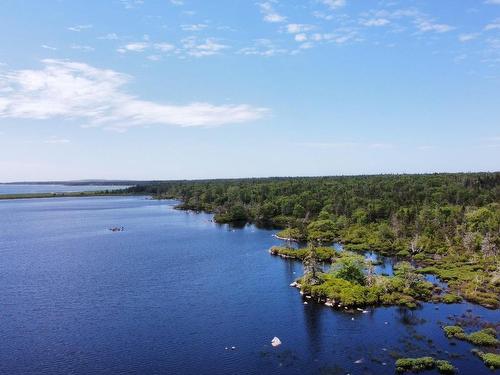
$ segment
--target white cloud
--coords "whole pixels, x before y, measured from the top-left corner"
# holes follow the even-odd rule
[[[189,24],[181,25],[181,29],[184,31],[188,31],[193,32],[201,31],[207,28],[209,26],[206,24],[200,23],[198,24]]]
[[[44,44],[40,46],[41,48],[49,50],[53,50],[54,51],[58,49],[55,47]]]
[[[378,27],[387,25],[391,22],[388,19],[384,18],[371,18],[373,19],[362,20],[361,23],[362,25],[370,27]]]
[[[124,130],[130,127],[158,124],[191,127],[201,126],[208,127],[252,121],[262,118],[268,109],[255,107],[245,104],[232,104],[218,105],[197,102],[184,105],[166,104],[143,100],[126,92],[123,87],[131,80],[130,76],[110,70],[96,68],[85,63],[48,59],[42,61],[44,67],[39,70],[15,70],[0,74],[0,118],[49,119],[57,118],[83,120],[87,125],[119,130]]]
[[[150,43],[144,42],[132,42],[134,43],[129,43],[120,48],[119,47],[117,51],[121,53],[132,52],[142,52],[145,50],[150,47]]]
[[[281,15],[275,11],[271,3],[272,2],[263,2],[265,3],[260,3],[258,4],[261,12],[262,13],[264,17],[264,21],[272,23],[279,23],[284,22],[286,21],[286,17]]]
[[[315,11],[311,14],[316,18],[326,20],[331,20],[335,17],[333,15],[324,13],[319,11]]]
[[[74,32],[80,32],[84,30],[89,29],[93,27],[93,25],[89,24],[85,24],[87,25],[77,25],[72,27],[68,27],[67,29]]]
[[[142,5],[144,2],[144,0],[120,0],[120,1],[125,8],[128,9],[132,9]]]
[[[496,20],[491,23],[487,24],[484,29],[487,31],[493,30],[500,29],[500,18],[497,18]]]
[[[70,46],[71,49],[80,50],[86,52],[91,52],[95,50],[93,47],[85,45],[80,45],[74,44]]]
[[[135,42],[127,44],[117,49],[117,51],[121,53],[134,52],[141,53],[147,50],[153,49],[164,53],[173,51],[177,48],[172,44],[163,42],[159,43],[152,43],[148,41],[143,42]]]
[[[288,53],[288,50],[277,46],[269,39],[258,39],[254,41],[254,45],[250,47],[241,48],[238,52],[239,54],[248,55],[254,55],[261,56],[270,57],[278,55],[282,55]]]
[[[304,24],[299,24],[294,23],[286,25],[286,29],[288,33],[292,34],[303,33],[311,30],[313,27],[312,25]]]
[[[229,46],[219,43],[213,38],[207,38],[201,41],[200,41],[195,37],[189,37],[182,40],[182,44],[185,52],[188,56],[201,57],[210,56],[218,54],[223,50],[229,48]]]
[[[58,136],[53,136],[43,141],[43,143],[52,144],[57,144],[61,145],[64,144],[68,144],[72,142],[69,139],[57,137]]]
[[[170,0],[170,2],[171,4],[176,6],[180,6],[184,5],[184,1],[182,0]]]
[[[485,3],[487,4],[500,5],[500,0],[486,0]]]
[[[455,28],[451,26],[446,24],[441,24],[435,23],[430,20],[423,18],[419,18],[415,20],[415,24],[417,28],[420,32],[430,32],[443,33],[448,32],[454,29]]]
[[[471,33],[467,34],[460,34],[458,38],[460,42],[464,43],[475,39],[481,34],[478,33]]]
[[[307,35],[303,33],[299,33],[301,34],[296,34],[295,36],[295,40],[298,42],[305,42],[307,39]]]
[[[175,46],[169,43],[155,43],[154,45],[153,43],[153,48],[162,52],[169,52],[175,50]]]
[[[99,39],[106,40],[118,40],[119,38],[117,34],[115,33],[109,33],[103,36],[97,38]]]
[[[333,10],[343,7],[346,5],[346,0],[320,0],[320,2],[328,7]]]

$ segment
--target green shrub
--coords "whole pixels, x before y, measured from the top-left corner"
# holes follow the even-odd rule
[[[445,333],[445,335],[449,338],[455,337],[464,339],[462,338],[466,337],[466,336],[462,327],[458,326],[445,326],[443,329]]]
[[[487,366],[492,369],[500,369],[500,354],[490,353],[485,353],[477,350],[473,350],[472,352],[482,359],[486,366]]]
[[[419,358],[401,358],[396,361],[396,370],[399,372],[404,372],[408,371],[413,372],[418,372],[432,369],[437,368],[438,371],[443,374],[453,374],[456,370],[453,365],[449,362],[445,360],[436,360],[431,357],[423,357]]]
[[[495,335],[491,333],[491,330],[487,329],[469,334],[466,339],[475,345],[482,346],[494,346],[498,345],[499,341],[497,340]]]
[[[438,370],[441,374],[454,374],[456,371],[455,367],[449,362],[445,360],[436,360],[436,366]]]
[[[436,364],[434,358],[430,357],[422,357],[420,358],[401,358],[396,361],[396,369],[398,372],[411,371],[415,372],[420,371],[429,370],[434,368]]]
[[[459,296],[455,294],[447,294],[443,297],[442,301],[447,304],[449,304],[460,303],[462,300],[463,299]]]

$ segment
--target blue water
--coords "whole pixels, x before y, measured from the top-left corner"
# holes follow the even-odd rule
[[[212,223],[210,215],[181,212],[173,209],[175,202],[150,200],[145,197],[88,197],[0,201],[0,374],[247,374],[389,374],[394,372],[394,360],[391,355],[431,355],[450,360],[464,374],[490,374],[480,360],[470,354],[471,345],[462,341],[452,346],[439,327],[454,316],[471,313],[491,321],[499,321],[499,313],[469,304],[451,305],[426,304],[416,311],[397,308],[370,309],[369,313],[347,313],[311,303],[305,305],[298,291],[288,285],[302,273],[300,263],[269,256],[268,248],[281,242],[272,236],[276,232],[248,226],[238,229]],[[277,335],[284,344],[274,349],[269,342]],[[109,232],[113,226],[124,226],[124,232]]]
[[[107,190],[111,190],[122,189],[129,186],[105,185],[62,185],[54,184],[56,185],[44,184],[0,184],[0,195],[5,194],[16,194],[39,193],[51,193],[74,192],[99,191]]]

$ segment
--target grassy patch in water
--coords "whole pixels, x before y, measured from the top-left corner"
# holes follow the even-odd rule
[[[493,370],[496,369],[500,369],[500,354],[490,353],[486,353],[476,350],[471,351],[480,358],[484,362],[486,366]]]
[[[446,326],[443,328],[445,335],[449,338],[456,338],[462,340],[467,341],[475,345],[482,346],[496,346],[499,344],[499,340],[496,337],[496,330],[492,328],[485,328],[485,329],[467,334],[464,331],[461,326]]]
[[[453,365],[449,362],[444,360],[437,360],[432,357],[422,357],[418,358],[401,358],[396,361],[396,372],[418,372],[435,369],[436,368],[440,373],[445,374],[453,374],[456,370]]]

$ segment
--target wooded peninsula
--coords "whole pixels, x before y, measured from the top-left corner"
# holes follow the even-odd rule
[[[433,274],[448,284],[449,292],[441,297],[443,302],[453,303],[464,299],[491,308],[500,308],[500,172],[488,173],[475,173],[285,178],[179,181],[160,182],[134,186],[124,191],[134,194],[150,194],[159,199],[177,199],[181,201],[179,209],[212,212],[217,223],[253,223],[260,226],[271,226],[282,229],[278,236],[292,241],[309,242],[309,247],[299,250],[288,247],[270,249],[272,254],[304,260],[305,276],[297,282],[303,292],[323,301],[332,301],[347,306],[378,304],[398,304],[414,306],[417,301],[434,299],[431,285],[421,279],[420,274]],[[374,250],[380,254],[397,257],[401,262],[395,266],[395,277],[370,276],[370,267],[355,254],[365,250]],[[342,243],[345,253],[339,255],[326,246],[334,242]],[[331,272],[323,272],[317,265],[319,261],[332,263]]]

